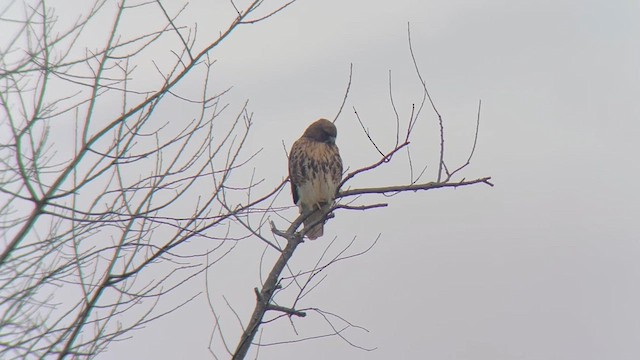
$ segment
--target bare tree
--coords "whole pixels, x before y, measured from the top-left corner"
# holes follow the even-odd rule
[[[233,115],[223,100],[226,90],[214,93],[209,83],[213,62],[208,55],[238,27],[268,18],[283,8],[268,9],[258,0],[239,10],[221,35],[197,47],[196,29],[178,25],[181,9],[171,15],[162,2],[97,1],[73,23],[64,25],[45,1],[13,2],[2,9],[3,33],[12,35],[4,41],[0,56],[0,102],[2,106],[1,190],[2,242],[0,261],[0,358],[49,357],[90,357],[102,351],[112,340],[189,302],[193,296],[161,313],[154,309],[160,298],[203,271],[205,256],[222,257],[235,243],[223,225],[236,213],[248,211],[270,197],[272,193],[230,209],[224,206],[229,193],[248,191],[243,185],[233,186],[233,173],[253,157],[241,152],[253,120],[245,105]],[[157,80],[151,89],[135,79],[140,66],[150,59],[148,51],[163,42],[178,44],[166,54],[171,61],[154,62]],[[137,36],[125,30],[122,24],[140,11],[159,10],[163,16],[157,29]],[[113,18],[101,48],[89,48],[84,32],[105,16]],[[157,114],[178,105],[185,116],[170,124]],[[200,79],[199,95],[182,95],[178,84]],[[215,245],[205,251],[188,249],[181,245],[195,238]],[[186,214],[184,204],[192,205]]]
[[[321,281],[320,274],[334,263],[363,253],[350,251],[352,242],[332,257],[326,252],[307,270],[295,271],[287,265],[304,236],[299,216],[283,231],[271,218],[286,219],[288,207],[276,207],[276,202],[286,183],[286,178],[270,190],[257,192],[258,179],[247,180],[242,171],[256,154],[243,150],[254,119],[245,102],[234,112],[224,99],[228,89],[216,89],[210,82],[214,61],[210,54],[238,28],[268,19],[294,2],[271,4],[256,0],[242,8],[230,1],[234,15],[219,36],[202,40],[195,26],[184,26],[180,16],[186,6],[167,8],[168,1],[96,1],[72,22],[65,23],[44,0],[7,3],[0,11],[0,23],[6,36],[0,48],[0,227],[0,358],[93,358],[115,340],[125,338],[129,332],[188,304],[199,293],[191,294],[166,307],[157,306],[164,297],[191,280],[208,276],[210,266],[231,253],[239,241],[252,241],[277,258],[265,280],[255,289],[256,305],[248,324],[237,338],[237,347],[227,346],[213,305],[212,334],[221,338],[230,357],[244,359],[251,345],[267,346],[254,339],[260,327],[267,322],[315,312],[334,329],[327,335],[342,337],[343,328],[355,326],[340,316],[317,308],[297,309],[297,303]],[[411,52],[424,93],[423,101],[404,122],[397,116],[396,145],[387,152],[371,141],[381,160],[345,175],[337,203],[324,214],[330,219],[334,212],[382,207],[385,203],[355,204],[351,199],[370,194],[383,194],[490,183],[488,178],[454,180],[454,176],[469,164],[475,149],[478,128],[467,163],[451,170],[445,163],[443,122],[434,105]],[[442,129],[437,179],[421,183],[422,172],[413,177],[413,166],[409,160],[410,184],[382,184],[378,188],[349,189],[350,181],[363,173],[379,169],[409,147],[412,130],[428,100]],[[134,34],[124,26],[142,10],[160,13],[144,34]],[[112,19],[103,39],[87,38],[87,34],[105,18]],[[142,66],[154,64],[156,82],[138,81]],[[286,292],[294,294],[286,307],[275,300]],[[179,117],[169,122],[166,114],[179,107]],[[161,62],[151,55],[160,48],[164,52]]]
[[[354,205],[354,202],[367,195],[393,195],[403,192],[415,192],[443,188],[453,188],[481,184],[492,185],[490,176],[468,180],[464,178],[456,180],[454,176],[470,164],[476,149],[480,123],[481,101],[478,105],[475,133],[469,155],[464,163],[451,169],[447,165],[445,154],[445,129],[443,120],[429,92],[425,81],[422,76],[412,47],[410,27],[408,27],[408,41],[411,58],[415,67],[416,75],[422,87],[422,100],[418,107],[413,106],[409,117],[403,122],[394,103],[391,82],[391,71],[389,75],[389,87],[390,103],[396,116],[396,124],[395,145],[385,153],[373,138],[354,107],[354,115],[361,126],[364,134],[380,157],[378,161],[347,173],[340,184],[336,203],[327,209],[317,210],[323,212],[323,222],[331,218],[336,210],[354,210],[361,211],[388,206],[386,202]],[[306,317],[308,311],[312,311],[320,314],[325,322],[330,325],[332,331],[322,336],[337,336],[351,345],[362,350],[371,350],[352,343],[341,332],[352,327],[357,327],[338,315],[329,313],[317,308],[296,308],[297,303],[320,282],[318,275],[332,265],[341,260],[361,255],[371,249],[377,239],[365,251],[344,255],[353,244],[353,240],[333,258],[325,260],[326,250],[315,264],[308,269],[296,272],[289,270],[290,275],[286,276],[282,275],[296,249],[303,241],[305,231],[298,231],[306,215],[301,214],[284,230],[278,229],[275,223],[271,222],[271,230],[275,236],[285,239],[285,245],[261,287],[254,289],[256,297],[256,306],[235,350],[232,354],[233,359],[244,359],[251,345],[263,346],[271,345],[253,341],[261,325],[283,317]],[[436,178],[431,181],[421,181],[426,169],[426,165],[419,173],[415,174],[409,150],[414,127],[422,118],[422,112],[427,102],[436,116],[440,133],[440,147]],[[350,181],[362,174],[377,170],[393,160],[397,159],[397,154],[405,149],[407,153],[406,169],[410,176],[409,184],[397,184],[366,188],[349,188]],[[275,301],[275,297],[291,286],[294,294],[290,305],[282,306]],[[334,121],[338,119],[348,96],[352,78],[352,67],[343,102]],[[274,317],[264,320],[268,312],[275,313]],[[327,249],[334,244],[330,242]]]

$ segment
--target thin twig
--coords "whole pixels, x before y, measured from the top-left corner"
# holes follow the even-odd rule
[[[480,122],[481,104],[481,100],[479,100],[478,105],[476,124],[473,144],[469,155],[465,163],[461,165],[461,166],[454,170],[449,174],[448,175],[448,179],[452,177],[454,175],[459,171],[463,169],[470,164],[472,158],[475,152],[476,147],[478,139],[479,130]]]
[[[346,89],[343,98],[342,102],[336,115],[334,118],[333,123],[337,123],[336,122],[342,111],[346,103],[349,93],[352,81],[353,69],[353,63],[351,63],[350,66],[349,73],[349,77]]]
[[[355,107],[353,107],[354,112],[359,123],[363,131],[369,140],[372,145],[373,145],[380,155],[384,156],[384,155],[375,142],[371,137],[369,130],[367,129],[360,118],[360,117]]]
[[[444,144],[445,146],[444,131],[443,120],[441,115],[436,107],[432,98],[427,88],[426,83],[421,74],[417,62],[415,55],[413,51],[412,43],[411,38],[410,23],[408,23],[408,38],[409,48],[411,56],[414,66],[417,75],[423,88],[423,93],[428,99],[430,103],[435,114],[437,115],[440,133],[440,154],[437,181],[440,182],[442,178],[442,172],[444,165]],[[422,104],[416,114],[416,118],[418,117],[422,109]]]

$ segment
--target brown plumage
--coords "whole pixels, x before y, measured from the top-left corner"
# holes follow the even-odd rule
[[[338,131],[333,123],[325,119],[319,119],[310,125],[299,139],[294,142],[289,157],[289,171],[293,200],[298,207],[301,214],[307,215],[304,224],[307,238],[313,240],[323,235],[323,227],[325,219],[322,218],[322,212],[317,210],[333,205],[338,186],[342,177],[342,161],[335,140]]]

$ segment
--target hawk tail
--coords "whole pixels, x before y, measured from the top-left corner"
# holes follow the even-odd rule
[[[324,226],[323,211],[314,211],[303,221],[305,230],[305,234],[310,240],[314,240],[318,238],[323,235]],[[313,226],[310,228],[308,227]]]

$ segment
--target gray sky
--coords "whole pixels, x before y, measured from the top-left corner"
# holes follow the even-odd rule
[[[640,175],[638,161],[640,130],[640,4],[636,1],[458,1],[440,0],[380,2],[369,1],[301,0],[270,20],[239,29],[212,55],[218,62],[214,68],[217,89],[234,86],[227,99],[235,110],[248,98],[255,123],[250,146],[263,149],[256,167],[269,189],[287,175],[283,140],[288,148],[309,123],[320,117],[334,117],[344,94],[350,63],[354,66],[351,94],[338,123],[338,141],[345,165],[353,170],[378,158],[362,132],[351,109],[355,106],[383,150],[393,146],[394,114],[389,102],[388,71],[392,71],[394,100],[404,122],[421,96],[407,45],[407,22],[411,23],[413,46],[422,73],[445,123],[447,134],[447,158],[452,166],[464,161],[471,147],[478,99],[482,99],[482,118],[476,155],[462,177],[492,176],[495,187],[482,186],[404,194],[389,198],[363,198],[361,204],[388,200],[390,207],[364,212],[340,212],[326,225],[324,238],[303,244],[292,261],[298,268],[315,261],[331,239],[337,236],[336,247],[344,246],[356,235],[355,249],[365,249],[381,234],[379,243],[366,255],[334,265],[321,285],[303,301],[302,306],[323,308],[369,330],[348,329],[346,338],[363,347],[378,349],[370,352],[355,349],[336,337],[260,349],[260,359],[558,359],[638,359],[640,355],[640,193],[634,183]],[[132,340],[112,345],[101,359],[210,359],[207,347],[213,321],[203,296],[188,307],[134,333]],[[248,242],[214,268],[211,286],[230,334],[239,334],[237,323],[220,296],[225,295],[246,323],[253,306],[261,248]],[[200,39],[225,27],[232,10],[226,1],[192,1],[183,18],[186,25],[198,22]],[[435,116],[426,108],[411,145],[413,162],[427,167],[429,180],[435,175],[438,137]],[[329,331],[318,318],[295,319],[298,336],[287,322],[265,326],[263,341],[293,340]],[[398,166],[380,170],[353,183],[353,187],[407,183],[404,153]],[[202,291],[205,282],[198,280],[186,292]]]

